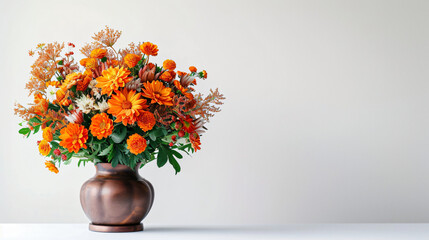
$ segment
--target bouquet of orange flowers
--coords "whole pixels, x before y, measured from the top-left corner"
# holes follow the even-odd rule
[[[176,62],[168,59],[160,66],[150,61],[150,57],[158,56],[158,46],[147,41],[140,44],[130,43],[126,49],[117,50],[113,47],[122,33],[107,27],[92,37],[95,41],[79,49],[86,57],[76,63],[73,57],[74,44],[54,43],[38,45],[35,51],[29,51],[30,56],[39,55],[32,67],[30,80],[25,87],[35,99],[28,107],[16,103],[15,113],[23,119],[19,133],[28,137],[32,133],[43,132],[43,139],[37,142],[40,154],[49,158],[44,164],[50,171],[58,173],[57,166],[70,164],[73,158],[79,159],[78,164],[108,162],[114,166],[121,164],[134,168],[139,162],[142,166],[154,160],[160,168],[168,162],[173,166],[177,175],[181,168],[177,160],[183,157],[178,151],[190,153],[200,149],[200,135],[207,129],[203,126],[215,112],[219,112],[224,96],[214,89],[205,97],[194,89],[198,79],[207,79],[206,70],[199,71],[193,66],[189,67],[189,72],[176,71]]]

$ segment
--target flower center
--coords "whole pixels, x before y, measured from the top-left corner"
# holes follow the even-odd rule
[[[100,130],[101,129],[104,129],[106,127],[106,123],[105,122],[101,122],[99,125]]]
[[[122,108],[125,109],[130,109],[132,105],[131,102],[127,101],[123,101],[125,102],[122,102]]]

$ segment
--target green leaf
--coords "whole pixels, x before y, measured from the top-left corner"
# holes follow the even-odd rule
[[[113,148],[112,147],[112,152],[111,150],[108,156],[108,162],[111,162],[115,153],[115,150],[117,149]]]
[[[112,144],[110,145],[106,148],[100,152],[98,156],[105,156],[109,154],[113,148],[114,145]]]
[[[20,134],[26,135],[31,132],[30,128],[21,128],[19,131]]]
[[[64,63],[63,59],[62,61],[61,59],[58,63],[58,65],[63,65]]]
[[[166,164],[167,160],[167,152],[164,147],[161,147],[160,145],[159,150],[157,158],[157,166],[160,167],[164,166]]]
[[[173,156],[172,153],[172,151],[170,151],[168,155],[170,164],[172,165],[176,172],[174,173],[176,174],[181,171],[181,168],[179,164]]]
[[[183,157],[180,153],[174,150],[170,150],[170,151],[173,155],[179,159],[182,159]]]
[[[101,57],[101,62],[103,62],[103,63],[107,61],[107,57],[103,57],[102,59]]]
[[[149,136],[152,141],[156,141],[156,136],[154,131],[150,131],[152,132],[149,132]]]
[[[40,130],[40,126],[42,125],[38,125],[34,127],[34,130],[33,134],[35,134]]]
[[[51,141],[51,145],[53,149],[55,149],[59,147],[59,143],[55,142],[56,141]]]
[[[121,125],[120,125],[116,127],[114,131],[111,135],[110,137],[113,141],[115,143],[120,143],[125,139],[127,132],[127,128],[125,126]]]
[[[111,161],[111,163],[112,167],[116,167],[122,159],[122,153],[119,151],[115,148],[116,149],[115,152],[115,153]]]

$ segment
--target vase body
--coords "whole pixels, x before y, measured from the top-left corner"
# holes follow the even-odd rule
[[[91,221],[89,228],[93,231],[110,232],[122,232],[139,231],[143,230],[142,220],[146,217],[152,206],[154,198],[154,191],[151,183],[141,177],[138,172],[139,165],[134,170],[124,165],[118,165],[114,168],[108,163],[98,163],[96,166],[96,175],[84,183],[80,192],[80,199],[82,207],[86,215]]]

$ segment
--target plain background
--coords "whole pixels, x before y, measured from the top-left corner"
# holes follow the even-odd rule
[[[153,207],[144,224],[261,224],[355,222],[429,222],[429,91],[429,1],[308,1],[42,1],[0,1],[0,99],[1,103],[0,178],[0,222],[87,222],[79,203],[79,191],[82,184],[94,174],[94,166],[77,168],[77,163],[61,168],[57,175],[46,170],[36,145],[41,135],[25,139],[17,133],[19,120],[13,113],[13,102],[29,102],[24,89],[33,59],[26,53],[38,43],[56,41],[73,42],[79,48],[106,25],[124,31],[116,47],[123,47],[130,42],[151,41],[159,46],[159,56],[152,59],[159,63],[168,58],[178,62],[178,70],[185,70],[191,65],[208,71],[208,79],[198,83],[198,90],[205,92],[218,86],[228,99],[222,109],[207,126],[209,130],[202,138],[202,151],[181,160],[182,172],[176,176],[171,166],[158,169],[153,162],[142,169],[140,174],[154,184],[156,195]]]

